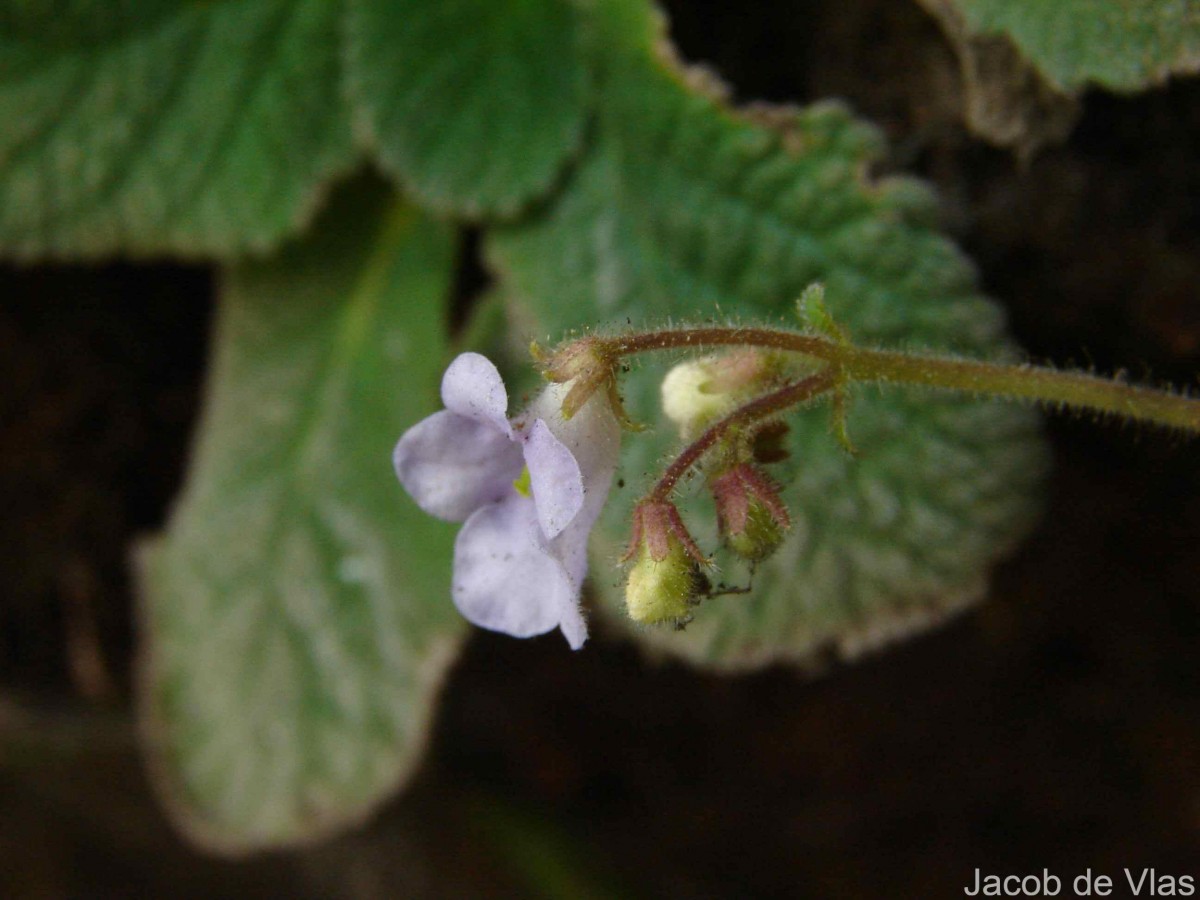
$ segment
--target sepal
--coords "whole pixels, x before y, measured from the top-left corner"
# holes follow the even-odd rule
[[[791,524],[789,514],[779,495],[777,488],[770,478],[750,465],[743,463],[734,466],[714,479],[710,484],[716,503],[721,534],[732,551],[749,562],[758,562],[768,557],[778,548]]]

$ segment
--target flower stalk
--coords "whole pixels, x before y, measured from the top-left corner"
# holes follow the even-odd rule
[[[837,376],[830,368],[795,381],[746,403],[708,428],[672,461],[647,496],[648,501],[667,502],[679,482],[703,457],[707,452],[736,430],[773,417],[829,391],[837,384]]]
[[[603,340],[605,353],[614,359],[644,352],[678,349],[706,350],[723,347],[757,347],[789,352],[827,363],[848,383],[874,383],[906,385],[971,394],[977,396],[1031,401],[1047,406],[1121,417],[1132,421],[1179,429],[1200,436],[1200,400],[1182,394],[1132,385],[1117,379],[1024,364],[1004,364],[944,356],[914,354],[860,347],[851,343],[820,336],[774,328],[708,326],[638,332]]]

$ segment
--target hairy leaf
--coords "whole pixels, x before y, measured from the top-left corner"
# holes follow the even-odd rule
[[[928,192],[910,180],[872,178],[879,137],[837,105],[819,105],[798,112],[730,109],[705,73],[681,69],[671,58],[658,18],[642,0],[602,0],[597,4],[599,109],[594,141],[565,192],[538,219],[503,230],[490,244],[490,258],[547,340],[596,321],[618,327],[685,320],[791,321],[795,297],[814,279],[826,282],[829,309],[859,342],[954,349],[982,357],[1008,353],[1000,312],[977,293],[973,270],[957,250],[928,226],[933,205]],[[795,526],[782,549],[756,572],[750,594],[715,597],[701,605],[686,632],[640,630],[642,638],[673,653],[725,668],[808,658],[826,646],[846,655],[938,618],[982,595],[988,565],[1028,527],[1044,459],[1034,414],[1024,409],[896,389],[870,389],[854,395],[849,434],[862,453],[848,458],[830,434],[828,411],[816,408],[793,418],[791,467],[782,471]],[[594,580],[608,609],[620,606],[620,579],[612,564],[626,538],[630,508],[676,442],[663,426],[630,438],[623,460],[624,487],[599,528]],[[625,393],[636,418],[659,421],[657,386],[664,369],[652,364],[625,376]],[[711,549],[713,509],[696,484],[684,505],[685,517]]]
[[[323,181],[352,162],[354,150],[341,92],[338,34],[342,3],[329,0],[218,0],[201,3],[184,0],[29,0],[0,10],[0,201],[0,254],[22,258],[91,258],[118,253],[141,256],[162,253],[194,256],[266,249],[307,221]]]
[[[969,31],[981,35],[1003,35],[1010,39],[1052,85],[1065,92],[1076,92],[1090,83],[1118,91],[1131,91],[1162,83],[1173,74],[1200,72],[1200,6],[1188,0],[989,0],[952,0],[960,9]],[[951,0],[936,0],[936,5],[947,6]]]
[[[353,0],[349,43],[353,91],[374,136],[380,160],[422,201],[438,209],[473,216],[510,213],[546,190],[580,142],[585,116],[585,74],[577,12],[571,0]]]
[[[445,309],[454,254],[450,230],[371,186],[341,197],[312,238],[269,261],[236,267],[228,277],[216,331],[216,355],[191,472],[166,534],[140,555],[145,647],[142,709],[157,779],[180,825],[200,842],[229,853],[287,844],[317,836],[364,815],[406,776],[424,745],[435,691],[461,637],[462,623],[448,598],[453,527],[422,514],[402,493],[390,468],[390,449],[402,429],[436,406],[437,383],[446,356]]]

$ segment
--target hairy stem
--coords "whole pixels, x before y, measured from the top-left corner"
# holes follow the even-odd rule
[[[752,346],[797,353],[828,362],[845,381],[907,384],[984,396],[1029,400],[1048,405],[1119,416],[1135,421],[1178,428],[1200,435],[1200,400],[1164,391],[1129,385],[1118,380],[1030,365],[1006,365],[966,359],[918,355],[856,347],[818,336],[767,328],[740,328],[714,326],[634,333],[605,340],[605,351],[615,358],[649,351],[673,349],[702,349],[729,346]]]
[[[1200,433],[1200,401],[1182,395],[1126,384],[1118,380],[1030,365],[1000,365],[968,360],[913,356],[885,351],[854,349],[843,370],[851,380],[913,384],[980,395],[1031,400],[1039,403],[1120,416],[1133,420]]]
[[[708,428],[671,463],[648,495],[646,500],[666,502],[682,477],[732,429],[759,421],[812,399],[834,387],[838,380],[835,372],[829,367],[820,372],[798,380],[748,402]]]
[[[747,327],[741,328],[714,326],[638,332],[604,340],[605,350],[615,356],[623,356],[650,351],[673,349],[701,349],[724,346],[750,346],[771,348],[800,353],[823,359],[833,360],[842,348],[825,338],[769,328]]]

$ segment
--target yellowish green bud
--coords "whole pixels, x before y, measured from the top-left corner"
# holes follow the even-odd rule
[[[625,596],[628,613],[633,620],[646,625],[680,621],[689,615],[700,589],[700,582],[696,570],[696,564],[681,545],[676,544],[664,559],[656,561],[648,550],[643,551],[629,572]]]
[[[700,595],[703,583],[698,566],[708,564],[689,534],[673,504],[664,501],[648,500],[639,504],[634,511],[633,532],[625,560],[633,560],[626,587],[626,607],[632,619],[643,624],[678,623],[686,620]]]

